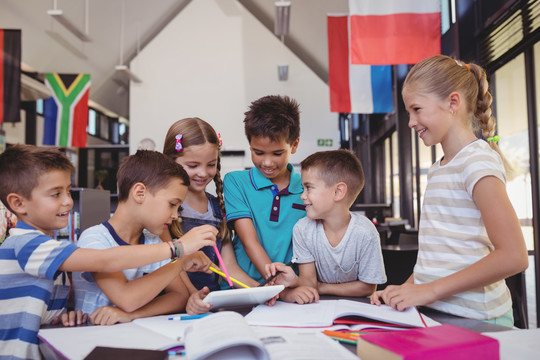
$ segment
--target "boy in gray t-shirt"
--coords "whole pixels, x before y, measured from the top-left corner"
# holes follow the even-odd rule
[[[314,153],[301,162],[301,172],[304,191],[301,197],[306,206],[307,216],[298,221],[293,230],[293,258],[299,265],[298,277],[291,268],[281,263],[274,263],[266,266],[267,276],[271,276],[280,271],[273,284],[284,284],[287,288],[279,295],[283,300],[302,304],[318,301],[319,295],[358,296],[367,296],[374,292],[377,284],[386,283],[386,278],[380,245],[379,235],[375,227],[366,217],[349,211],[349,209],[364,186],[364,177],[361,161],[348,149]]]

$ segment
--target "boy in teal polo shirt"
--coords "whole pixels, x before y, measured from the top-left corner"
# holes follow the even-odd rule
[[[244,115],[245,132],[250,145],[251,157],[254,165],[253,169],[231,172],[224,177],[224,194],[228,223],[234,227],[235,233],[233,241],[237,262],[248,275],[259,282],[265,279],[261,274],[266,274],[265,265],[274,262],[288,263],[292,256],[292,230],[297,221],[306,215],[305,207],[300,197],[303,191],[300,174],[296,173],[289,161],[290,155],[296,152],[299,142],[299,104],[289,97],[272,95],[261,98],[251,103],[249,110]]]

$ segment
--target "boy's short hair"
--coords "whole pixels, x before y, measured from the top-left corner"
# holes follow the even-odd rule
[[[250,144],[252,137],[267,137],[274,141],[286,140],[291,145],[300,137],[300,116],[299,105],[295,100],[288,97],[289,96],[268,95],[252,102],[248,111],[244,113],[245,117],[244,121],[245,127],[245,133]]]
[[[309,156],[301,162],[301,171],[312,169],[317,171],[317,175],[329,186],[335,185],[340,182],[344,182],[347,186],[349,191],[348,196],[351,205],[364,187],[365,179],[362,164],[356,155],[351,151],[343,149],[338,150],[318,152]]]
[[[6,149],[0,156],[0,200],[9,210],[13,212],[7,201],[7,196],[13,192],[30,200],[32,191],[38,186],[40,176],[53,170],[63,170],[72,173],[76,170],[70,159],[61,151],[55,147],[40,147],[32,145],[17,144]]]
[[[143,150],[139,150],[133,155],[129,156],[122,161],[116,176],[118,189],[118,202],[127,201],[131,187],[137,183],[142,183],[153,193],[166,186],[171,179],[178,178],[182,180],[185,186],[189,186],[190,182],[188,175],[182,166],[167,156],[157,151]]]

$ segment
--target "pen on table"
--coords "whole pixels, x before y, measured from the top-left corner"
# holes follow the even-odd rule
[[[230,287],[233,287],[233,285],[227,270],[221,256],[217,247],[218,246],[215,246],[213,247],[219,262],[222,269],[226,276],[226,279]]]
[[[258,287],[264,286],[274,279],[277,276],[282,272],[280,271],[278,271],[275,273],[276,274],[271,276],[261,283],[260,284]],[[296,262],[297,260],[297,258],[293,258],[290,262],[286,264],[286,266],[290,266]]]
[[[237,280],[232,277],[230,277],[230,280],[234,283],[242,287],[246,288],[250,288],[250,287],[243,283]],[[226,275],[222,272],[211,266],[208,268],[213,272],[225,278],[226,278]]]
[[[169,350],[168,352],[168,356],[183,355],[185,355],[185,351],[184,350],[176,351],[172,350]]]
[[[171,317],[168,318],[168,320],[190,320],[197,319],[210,315],[210,313],[203,313],[205,314],[191,315],[183,315]]]

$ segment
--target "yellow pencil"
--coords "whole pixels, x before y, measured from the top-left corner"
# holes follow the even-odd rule
[[[222,272],[211,266],[208,268],[215,273],[223,277],[224,278],[226,278],[226,275]],[[250,288],[250,287],[239,281],[231,277],[229,277],[232,282],[235,283],[240,286],[246,288]]]

